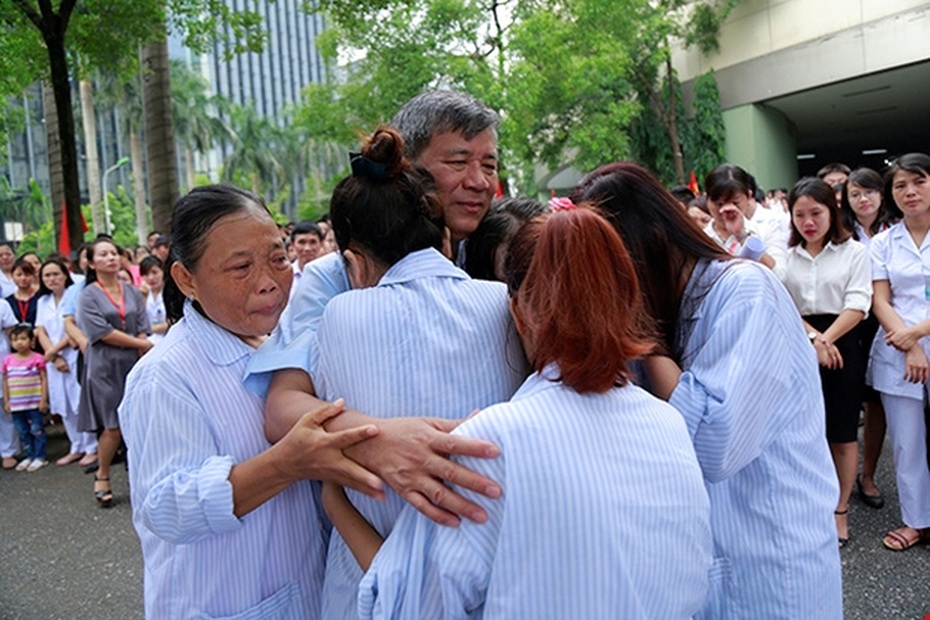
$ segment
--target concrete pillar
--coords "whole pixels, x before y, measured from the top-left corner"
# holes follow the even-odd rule
[[[724,111],[723,115],[726,137],[726,153],[728,162],[741,166],[755,177],[759,186],[766,190],[779,187],[790,188],[798,178],[797,156],[793,126],[786,116],[779,111],[761,104],[747,104]]]

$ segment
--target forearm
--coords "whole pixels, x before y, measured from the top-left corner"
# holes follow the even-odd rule
[[[383,543],[383,539],[364,517],[360,514],[350,502],[341,487],[325,482],[323,489],[323,502],[326,513],[345,542],[363,571],[367,571],[372,561]]]
[[[828,329],[823,332],[823,336],[829,343],[834,343],[861,322],[864,317],[864,313],[860,311],[846,309],[841,312]]]
[[[661,355],[651,355],[644,358],[643,362],[654,394],[658,397],[667,401],[678,384],[681,374],[681,370],[675,361],[669,357]]]
[[[76,324],[73,316],[66,316],[64,322],[65,333],[72,339],[76,346],[83,350],[86,347],[87,341],[86,337]]]
[[[233,510],[236,517],[240,518],[254,510],[295,482],[296,478],[291,474],[281,468],[276,456],[279,449],[273,447],[249,459],[234,465],[230,471],[229,479],[233,492]]]
[[[100,339],[104,343],[111,346],[123,348],[142,348],[148,345],[146,341],[142,338],[128,334],[119,330],[115,329]]]

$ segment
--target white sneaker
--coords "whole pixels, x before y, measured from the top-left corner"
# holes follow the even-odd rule
[[[32,459],[25,458],[16,465],[15,470],[18,471],[25,471],[29,468],[32,463]]]
[[[48,465],[49,461],[45,459],[34,459],[27,469],[28,472],[34,472]]]

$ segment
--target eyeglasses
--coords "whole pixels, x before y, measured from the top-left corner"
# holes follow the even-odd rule
[[[864,189],[860,192],[850,192],[848,195],[848,199],[851,201],[858,201],[867,196],[871,196],[878,195],[881,193],[879,190],[871,189]]]

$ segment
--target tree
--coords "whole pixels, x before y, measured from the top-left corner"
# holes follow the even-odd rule
[[[77,247],[82,240],[77,154],[71,94],[68,52],[81,54],[92,60],[94,66],[114,67],[124,62],[117,50],[133,49],[138,41],[149,37],[152,14],[162,11],[155,3],[115,3],[103,0],[60,0],[55,8],[51,0],[13,0],[0,6],[0,21],[7,26],[2,30],[4,47],[8,41],[18,48],[44,49],[44,53],[26,59],[24,68],[16,74],[19,80],[29,79],[18,83],[20,90],[38,77],[47,76],[55,108],[56,152],[61,161],[50,164],[50,170],[60,169],[62,198],[60,202],[52,192],[56,223],[61,221],[62,213],[66,215],[71,247]],[[36,62],[45,55],[46,64]]]
[[[120,123],[119,132],[129,137],[130,156],[133,187],[133,198],[136,221],[137,240],[140,245],[145,243],[150,229],[148,207],[146,199],[142,133],[143,121],[141,90],[141,76],[138,72],[127,76],[121,76],[113,72],[100,71],[98,75],[98,99],[101,104],[116,107]]]
[[[60,178],[52,178],[55,221],[60,222],[63,208],[66,215],[71,246],[76,247],[82,239],[75,129],[71,98],[69,57],[81,57],[89,67],[128,70],[138,62],[137,47],[151,41],[163,40],[167,25],[185,33],[187,44],[195,50],[203,50],[210,41],[217,40],[224,42],[228,54],[260,49],[264,39],[259,15],[254,11],[236,11],[221,0],[157,0],[142,2],[116,2],[105,0],[12,0],[0,4],[0,46],[4,51],[0,67],[0,100],[11,94],[17,94],[37,79],[47,78],[54,105],[55,134],[49,152],[61,160],[50,162],[50,170],[57,171]],[[171,180],[163,181],[161,171],[157,170],[152,184],[172,195]],[[151,125],[157,134],[165,127],[163,117]],[[152,110],[170,119],[170,105],[166,110]],[[167,79],[166,71],[156,74],[155,80]],[[157,144],[165,144],[162,135],[156,135],[154,139]],[[159,86],[156,90],[163,93],[165,89]]]
[[[322,41],[322,52],[340,81],[309,87],[297,121],[314,137],[351,145],[359,132],[368,132],[412,96],[429,88],[448,87],[464,89],[503,113],[498,140],[509,166],[507,174],[530,192],[536,163],[552,166],[570,163],[582,169],[630,155],[630,125],[649,109],[664,126],[663,148],[671,153],[674,168],[684,176],[678,127],[680,99],[670,70],[671,46],[675,41],[712,50],[721,21],[737,0],[531,0],[495,0],[366,0],[350,3],[333,0],[321,0],[318,10],[323,12],[330,29]],[[339,58],[351,58],[353,62],[337,67]]]
[[[284,172],[276,151],[275,141],[279,133],[277,128],[269,118],[259,116],[253,107],[235,105],[231,111],[231,124],[234,134],[232,149],[224,161],[223,179],[228,182],[233,182],[237,177],[249,179],[246,184],[256,194],[261,194],[262,187],[268,187],[273,194],[284,180]]]
[[[234,137],[233,129],[220,117],[219,112],[226,111],[230,108],[229,102],[217,95],[209,95],[209,84],[203,76],[192,71],[182,62],[171,59],[170,64],[172,100],[172,116],[178,142],[184,147],[185,183],[187,190],[193,189],[195,182],[194,154],[204,155],[209,152],[217,140],[232,141]]]

